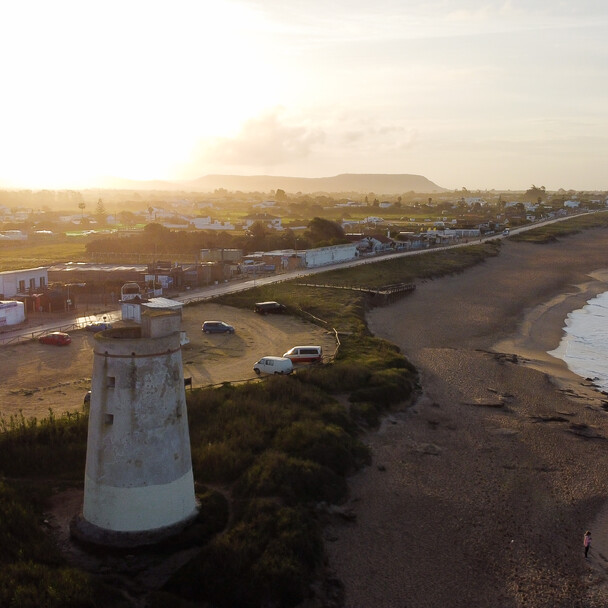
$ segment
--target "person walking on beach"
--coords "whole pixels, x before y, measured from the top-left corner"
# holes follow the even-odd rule
[[[591,531],[587,530],[584,535],[583,543],[584,545],[584,553],[586,560],[588,557],[588,552],[591,545]]]

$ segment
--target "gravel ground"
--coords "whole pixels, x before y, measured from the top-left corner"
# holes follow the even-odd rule
[[[260,357],[267,355],[281,355],[293,346],[304,344],[322,345],[325,355],[332,355],[335,349],[335,337],[321,328],[289,315],[273,315],[261,316],[250,311],[208,303],[184,307],[182,326],[190,341],[181,349],[185,377],[192,377],[194,388],[229,381],[239,381],[254,378],[253,365]],[[21,412],[27,418],[48,416],[50,408],[57,416],[67,412],[82,411],[84,394],[89,390],[93,361],[94,335],[83,330],[71,332],[72,344],[62,347],[40,344],[35,340],[15,345],[0,347],[0,416],[7,421]],[[204,320],[222,320],[235,326],[235,334],[202,334],[201,327]]]

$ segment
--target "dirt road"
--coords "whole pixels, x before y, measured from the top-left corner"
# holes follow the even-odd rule
[[[332,354],[335,348],[333,335],[314,325],[288,315],[273,315],[261,316],[250,311],[208,303],[184,307],[182,327],[186,332],[190,342],[182,348],[184,377],[192,377],[194,387],[255,378],[252,368],[256,360],[265,355],[281,355],[293,346],[303,344],[317,344],[322,346],[326,354]],[[0,348],[0,417],[6,421],[22,412],[26,418],[47,416],[50,408],[57,416],[67,412],[82,411],[84,395],[89,388],[93,362],[94,335],[83,330],[71,332],[72,342],[69,346],[60,347],[41,344],[35,341]],[[204,320],[222,320],[234,326],[235,334],[202,334],[201,327]]]

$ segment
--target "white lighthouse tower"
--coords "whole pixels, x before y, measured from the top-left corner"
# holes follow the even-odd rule
[[[173,312],[144,312],[141,325],[110,329],[95,335],[94,357],[88,435],[83,512],[72,528],[75,535],[97,543],[111,545],[134,545],[151,543],[175,533],[197,516],[197,506],[195,498],[180,341],[180,314]]]

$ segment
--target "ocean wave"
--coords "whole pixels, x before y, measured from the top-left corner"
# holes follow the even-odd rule
[[[548,353],[553,356],[562,359],[571,371],[584,378],[591,378],[597,386],[603,390],[608,390],[608,291],[592,299],[581,309],[571,312],[565,320],[564,335],[557,349]]]

